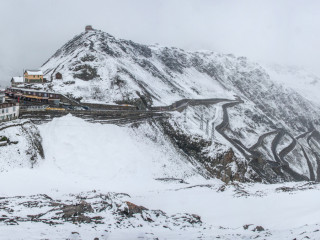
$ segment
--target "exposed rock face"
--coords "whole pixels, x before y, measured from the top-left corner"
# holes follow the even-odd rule
[[[7,225],[18,225],[23,222],[40,222],[51,225],[59,225],[68,222],[76,224],[80,223],[93,224],[105,224],[106,229],[124,228],[133,227],[139,227],[142,223],[150,225],[150,227],[161,226],[168,229],[171,224],[182,229],[202,226],[201,218],[197,215],[193,214],[176,214],[171,216],[160,210],[147,210],[149,209],[124,200],[131,197],[126,194],[109,193],[105,194],[93,192],[84,192],[79,195],[67,195],[65,200],[59,199],[54,199],[44,194],[25,197],[21,197],[0,198],[0,210],[7,212],[0,217],[0,222]],[[15,210],[16,206],[25,210],[24,212]],[[28,215],[29,210],[33,208],[34,214]]]
[[[133,214],[142,213],[142,211],[147,210],[148,210],[148,209],[142,206],[139,206],[132,203],[128,201],[126,203],[128,207],[123,211],[124,214],[128,216],[133,216]]]
[[[71,220],[73,222],[91,222],[91,220],[90,218],[85,216],[84,213],[90,213],[94,212],[94,211],[90,204],[84,201],[82,201],[78,204],[72,205],[63,205],[61,208],[61,209],[63,213],[62,218],[63,218],[67,220]]]
[[[100,76],[97,73],[97,69],[90,66],[90,65],[85,64],[83,65],[78,65],[74,67],[73,71],[77,72],[73,75],[75,79],[76,78],[83,80],[87,80],[85,81],[91,80]]]
[[[212,141],[205,140],[200,136],[191,136],[187,135],[180,130],[172,126],[169,121],[162,121],[161,124],[163,128],[165,134],[168,135],[173,143],[186,154],[191,162],[195,160],[201,164],[204,168],[206,170],[205,177],[216,177],[227,183],[234,181],[247,182],[253,180],[246,176],[248,168],[245,164],[234,155],[234,151],[230,149],[222,153],[218,154],[214,157],[208,155],[207,148],[213,144]]]

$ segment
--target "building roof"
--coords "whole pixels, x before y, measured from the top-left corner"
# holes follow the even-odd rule
[[[23,83],[24,81],[23,77],[14,77],[12,78],[15,83]]]
[[[43,75],[43,72],[40,70],[25,70],[25,73],[26,71],[28,75]]]

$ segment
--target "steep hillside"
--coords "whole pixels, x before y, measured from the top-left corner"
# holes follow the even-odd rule
[[[90,123],[69,115],[49,122],[36,127],[28,122],[23,125],[28,131],[41,135],[45,159],[39,161],[31,168],[29,158],[22,157],[28,145],[27,136],[21,126],[13,126],[5,129],[5,134],[13,140],[17,140],[21,154],[11,145],[0,147],[1,160],[5,157],[10,163],[20,159],[20,164],[13,165],[5,170],[1,169],[0,180],[0,239],[16,240],[21,239],[92,239],[96,238],[108,240],[123,239],[186,239],[190,240],[197,239],[293,239],[298,236],[302,239],[319,239],[319,212],[318,201],[320,194],[320,185],[316,183],[279,183],[275,184],[243,183],[235,182],[227,184],[217,179],[208,179],[204,176],[211,173],[200,163],[197,168],[189,162],[182,152],[171,143],[167,135],[162,133],[159,123],[147,122],[134,127],[109,124]],[[191,134],[195,144],[199,143],[197,136],[208,141],[210,137],[200,130],[192,116],[204,106],[197,106],[187,112],[187,121],[180,130],[187,134]],[[206,148],[215,150],[206,153],[224,153],[223,144],[228,145],[217,133],[217,141]],[[183,123],[184,115],[176,112],[169,124]],[[205,110],[208,114],[217,111],[217,122],[221,121],[220,107],[212,106]],[[4,154],[6,149],[10,150],[11,156]],[[233,164],[232,170],[237,168],[237,164]]]
[[[143,97],[148,105],[160,105],[169,104],[183,98],[198,98],[231,97],[235,94],[253,102],[266,113],[283,120],[294,121],[298,118],[305,124],[311,124],[319,115],[318,109],[295,92],[286,89],[275,83],[264,69],[257,64],[249,61],[243,57],[237,57],[209,52],[187,52],[181,49],[158,46],[147,46],[116,38],[106,33],[97,30],[79,34],[56,52],[42,67],[48,79],[53,80],[47,87],[57,91],[68,93],[83,101],[114,102],[133,102],[138,98]],[[55,80],[56,72],[61,72],[64,80]]]
[[[320,85],[320,79],[319,75],[313,73],[301,67],[287,66],[273,65],[269,65],[265,67],[268,69],[268,74],[270,74],[271,78],[275,79],[282,84],[286,86],[293,89],[302,95],[302,96],[320,106],[320,97],[319,93]]]
[[[273,182],[295,180],[320,180],[320,164],[317,147],[320,112],[319,108],[296,92],[277,83],[277,76],[269,75],[267,70],[245,58],[203,51],[199,52],[188,52],[181,49],[164,47],[158,45],[148,46],[117,38],[101,31],[95,30],[79,34],[59,49],[42,67],[49,81],[44,88],[63,93],[83,102],[113,103],[126,103],[135,104],[142,101],[146,107],[166,105],[182,99],[224,99],[224,104],[204,104],[198,107],[189,104],[180,109],[180,116],[173,116],[167,120],[157,121],[151,128],[157,127],[188,159],[194,166],[201,165],[202,176],[210,177],[218,177],[227,182],[231,180],[248,181],[262,181]],[[63,73],[63,80],[54,79],[57,72]],[[300,138],[308,138],[309,141],[298,142]],[[214,126],[214,137],[210,137]]]
[[[44,152],[42,146],[42,139],[39,132],[38,128],[33,124],[29,121],[23,120],[17,120],[6,123],[0,123],[0,172],[10,171],[11,169],[22,168],[31,168],[35,166],[39,162],[44,159]]]

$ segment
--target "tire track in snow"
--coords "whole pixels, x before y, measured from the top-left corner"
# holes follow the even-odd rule
[[[286,147],[281,150],[279,154],[276,151],[279,144],[281,140],[287,132],[283,129],[280,129],[279,133],[276,136],[272,142],[272,151],[274,156],[276,160],[280,165],[284,171],[296,180],[299,181],[307,181],[310,179],[309,178],[303,175],[298,173],[295,171],[290,167],[288,162],[284,160],[284,157],[288,154],[295,148],[296,144],[296,139],[289,134],[289,135],[292,139],[292,142]]]
[[[320,156],[319,156],[317,151],[315,151],[313,147],[312,147],[310,143],[312,137],[313,138],[317,140],[319,140],[319,137],[316,136],[319,136],[319,132],[317,130],[313,130],[311,134],[308,136],[307,141],[309,147],[316,159],[317,165],[317,167],[315,181],[320,182]]]
[[[270,135],[275,134],[279,132],[279,130],[275,130],[275,131],[268,132],[264,134],[259,137],[257,142],[248,149],[253,150],[254,150],[260,147],[263,143],[264,139]]]
[[[227,103],[222,105],[223,115],[223,119],[221,123],[215,128],[218,133],[220,134],[235,147],[238,151],[242,153],[245,158],[248,159],[251,157],[251,154],[248,154],[248,149],[242,144],[240,144],[240,141],[234,139],[229,137],[225,132],[225,131],[229,126],[229,116],[227,110],[227,108],[235,106],[239,104],[244,103],[243,100],[239,99],[232,102]]]

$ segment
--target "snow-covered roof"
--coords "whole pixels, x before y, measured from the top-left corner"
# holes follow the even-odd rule
[[[23,83],[24,81],[23,77],[13,77],[13,81],[16,83]]]
[[[48,92],[44,90],[39,90],[27,88],[11,87],[10,87],[7,89],[18,90],[32,92],[38,92],[52,94],[61,94],[57,92]]]
[[[40,70],[26,70],[25,73],[26,71],[28,75],[43,75],[43,72]]]

